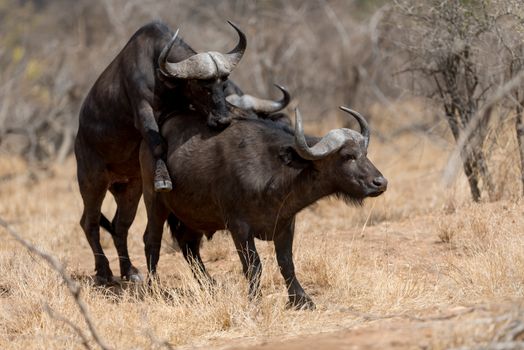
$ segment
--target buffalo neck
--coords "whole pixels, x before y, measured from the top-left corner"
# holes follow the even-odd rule
[[[321,172],[317,171],[312,165],[298,172],[289,185],[283,187],[280,198],[281,208],[279,215],[283,218],[288,218],[293,216],[303,209],[314,203],[320,199],[334,193],[335,191],[330,184],[326,182]]]

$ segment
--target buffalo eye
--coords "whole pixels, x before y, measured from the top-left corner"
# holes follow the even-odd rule
[[[352,153],[348,153],[346,154],[342,154],[342,157],[343,161],[349,161],[354,160],[358,157],[355,156],[357,155]]]

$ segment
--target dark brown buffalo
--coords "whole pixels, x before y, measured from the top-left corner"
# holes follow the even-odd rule
[[[255,246],[255,238],[274,241],[277,260],[288,289],[290,305],[297,307],[315,307],[296,278],[292,256],[292,248],[296,213],[325,196],[335,195],[351,203],[361,203],[367,197],[380,195],[387,189],[387,181],[366,156],[369,139],[369,129],[366,120],[356,112],[342,108],[359,121],[361,133],[345,128],[333,130],[322,138],[304,137],[300,115],[297,109],[295,132],[283,124],[252,118],[236,118],[229,127],[219,133],[197,123],[193,114],[180,115],[167,121],[161,131],[168,144],[167,168],[176,175],[174,190],[169,193],[156,193],[152,186],[151,171],[155,162],[145,144],[141,146],[140,158],[144,179],[144,197],[149,219],[144,237],[147,265],[153,275],[156,271],[164,224],[168,216],[176,238],[186,258],[193,261],[207,275],[199,254],[199,245],[203,234],[212,234],[215,230],[228,229],[231,233],[243,267],[243,271],[249,282],[249,296],[258,294],[261,265]]]
[[[97,280],[102,283],[112,281],[112,272],[99,240],[99,225],[102,202],[108,189],[113,195],[117,204],[117,211],[112,224],[113,238],[118,253],[122,277],[131,280],[140,280],[139,272],[130,262],[127,247],[128,229],[134,219],[142,190],[142,184],[138,155],[140,143],[144,141],[156,161],[150,175],[151,184],[158,191],[171,190],[171,180],[165,166],[165,144],[159,133],[158,123],[167,116],[175,113],[197,113],[204,116],[198,122],[217,128],[222,128],[228,125],[230,119],[226,91],[233,90],[236,95],[243,94],[227,77],[240,60],[246,47],[246,36],[232,23],[240,38],[236,47],[226,55],[216,52],[196,53],[164,24],[155,21],[139,29],[97,80],[85,99],[80,112],[79,127],[75,143],[78,180],[84,206],[81,223],[94,255]],[[289,96],[285,91],[283,100],[276,103],[251,97],[248,109],[256,112],[258,107],[264,114],[280,110],[289,100]]]

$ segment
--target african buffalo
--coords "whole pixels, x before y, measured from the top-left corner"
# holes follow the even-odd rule
[[[144,141],[156,162],[149,177],[156,192],[170,190],[172,186],[170,177],[165,165],[165,144],[160,134],[158,125],[165,117],[174,113],[199,113],[199,123],[205,124],[204,120],[212,127],[224,128],[229,123],[230,107],[226,99],[228,90],[234,90],[230,94],[243,94],[227,77],[241,59],[247,44],[245,35],[234,25],[230,23],[239,35],[239,42],[233,50],[226,54],[216,52],[196,53],[164,24],[153,22],[140,28],[100,76],[85,99],[80,112],[78,133],[75,142],[75,153],[77,161],[77,175],[84,208],[80,223],[87,237],[95,258],[96,275],[98,282],[104,283],[112,280],[112,272],[99,240],[99,223],[101,219],[101,205],[108,189],[113,195],[117,204],[117,210],[112,224],[113,238],[118,253],[122,278],[133,280],[140,280],[139,272],[130,262],[127,247],[128,230],[135,216],[142,189],[142,183],[138,155],[140,143]],[[276,102],[244,97],[251,100],[250,111],[257,112],[259,107],[263,113],[272,113],[284,107],[289,101],[289,95],[285,91],[283,101]]]
[[[211,130],[196,121],[194,114],[184,114],[168,120],[160,130],[167,143],[167,164],[169,171],[176,175],[174,190],[169,193],[158,193],[154,191],[151,177],[154,161],[147,146],[143,143],[139,152],[143,176],[144,198],[147,210],[148,222],[144,240],[147,265],[153,277],[156,272],[164,224],[168,216],[176,238],[186,258],[193,261],[207,275],[199,254],[199,245],[203,234],[211,234],[217,230],[226,229],[230,231],[241,261],[244,274],[249,281],[249,296],[258,294],[261,265],[255,246],[254,238],[274,241],[278,263],[289,293],[289,304],[295,307],[314,307],[313,302],[302,288],[295,275],[292,254],[292,247],[296,213],[325,196],[334,195],[351,203],[359,204],[367,197],[380,195],[387,189],[387,181],[366,156],[370,135],[367,121],[356,112],[341,106],[359,122],[361,133],[345,128],[333,130],[322,138],[304,137],[301,115],[297,109],[295,131],[283,124],[252,118],[235,118],[229,127],[220,132]]]

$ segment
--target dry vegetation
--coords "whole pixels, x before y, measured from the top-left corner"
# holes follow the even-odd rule
[[[0,213],[23,237],[42,249],[55,255],[67,266],[67,270],[81,286],[81,295],[102,338],[113,348],[143,348],[172,346],[239,347],[270,341],[275,346],[297,335],[333,332],[307,339],[323,343],[336,339],[365,347],[424,346],[443,348],[479,345],[522,340],[518,328],[524,314],[524,237],[521,232],[524,222],[522,204],[516,198],[494,203],[473,204],[469,201],[466,180],[461,177],[452,189],[443,188],[439,171],[446,162],[448,152],[423,135],[409,134],[387,142],[372,142],[371,157],[389,178],[392,188],[384,197],[368,201],[364,208],[351,208],[334,200],[325,200],[300,214],[298,219],[295,258],[299,276],[318,305],[316,312],[285,310],[286,293],[270,243],[258,242],[264,266],[261,299],[253,305],[247,302],[247,288],[232,241],[226,233],[217,235],[203,246],[203,258],[211,273],[218,281],[218,288],[200,288],[180,254],[174,250],[167,231],[160,263],[161,282],[150,293],[133,284],[101,289],[91,284],[92,254],[78,223],[81,207],[72,158],[44,173],[36,172],[36,179],[28,175],[25,163],[15,158],[3,157],[0,167],[1,175],[10,178],[0,188],[2,199]],[[17,242],[3,234],[0,261],[0,348],[79,348],[82,343],[77,333],[60,318],[65,318],[88,333],[83,318],[59,275],[37,256],[26,252]],[[131,255],[142,271],[146,270],[141,236],[146,220],[142,207],[130,233]],[[115,268],[117,257],[109,235],[104,235],[104,246]],[[108,200],[103,210],[111,213],[115,204]],[[285,345],[301,347],[300,340],[288,340]],[[397,107],[416,111],[416,103]]]
[[[29,242],[58,258],[81,290],[80,295],[101,338],[112,349],[185,348],[225,348],[296,349],[309,346],[339,348],[522,348],[524,343],[524,212],[513,104],[497,106],[492,112],[502,127],[487,123],[482,147],[494,182],[493,195],[499,201],[472,203],[467,179],[462,174],[448,187],[441,179],[455,145],[442,111],[428,101],[409,97],[399,89],[403,78],[391,75],[391,45],[377,37],[380,20],[387,21],[389,5],[366,1],[261,2],[223,1],[204,7],[205,2],[109,1],[77,1],[68,15],[58,10],[64,1],[51,2],[40,13],[30,6],[44,1],[9,2],[0,0],[0,27],[11,35],[0,37],[0,115],[2,138],[0,160],[0,217]],[[82,211],[73,158],[68,155],[68,135],[75,127],[78,104],[89,85],[141,22],[159,17],[182,28],[185,37],[198,49],[228,47],[232,40],[224,19],[232,18],[249,34],[248,56],[233,77],[249,92],[271,96],[270,83],[277,81],[288,86],[309,118],[307,131],[318,134],[341,124],[340,114],[330,113],[314,118],[344,102],[372,115],[372,138],[369,156],[390,182],[386,195],[368,200],[363,208],[353,208],[333,199],[326,199],[298,214],[294,253],[297,275],[318,306],[315,311],[286,310],[287,295],[271,243],[256,241],[263,261],[262,296],[255,304],[247,301],[247,287],[232,240],[225,232],[202,244],[204,262],[219,285],[212,287],[199,285],[166,231],[159,267],[160,281],[151,290],[128,284],[100,288],[92,283],[93,256],[78,222]],[[37,254],[28,251],[1,228],[0,261],[0,349],[98,348],[63,278]],[[146,216],[142,205],[129,235],[130,256],[144,274],[146,270],[142,239]],[[119,262],[110,235],[103,233],[103,246],[115,271]],[[102,210],[112,215],[116,205],[108,197]],[[54,24],[66,29],[62,32],[54,31]],[[25,30],[16,19],[26,19]],[[34,42],[51,42],[40,47]],[[59,57],[48,55],[54,49]]]

